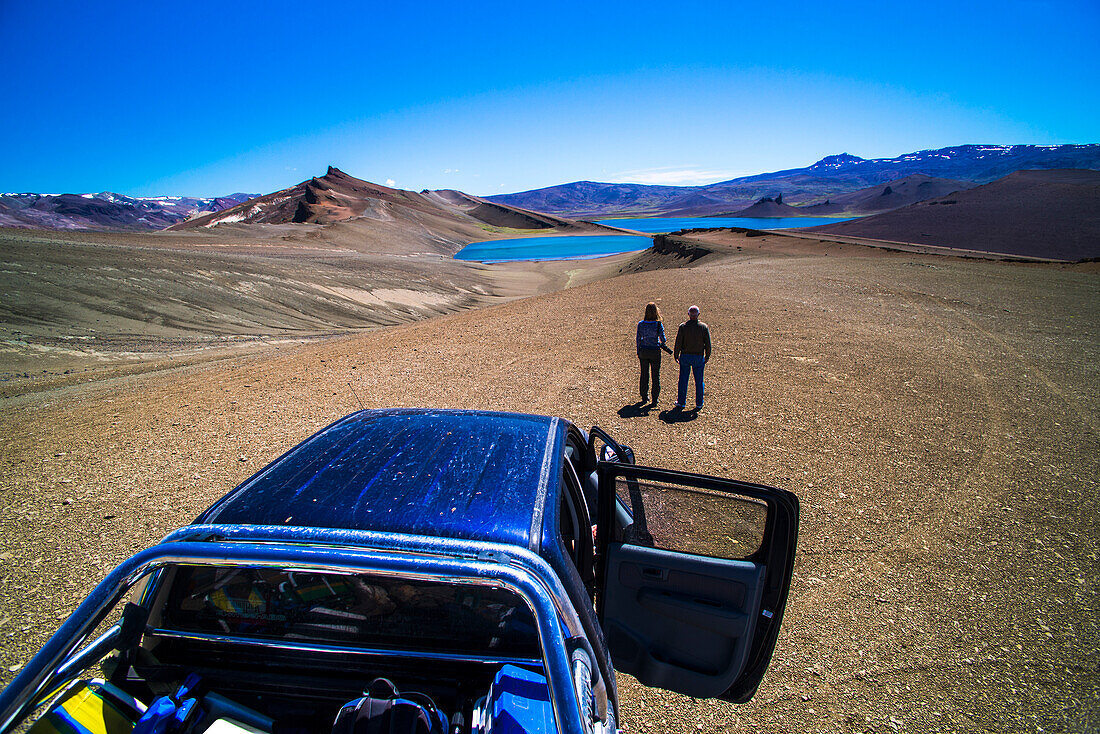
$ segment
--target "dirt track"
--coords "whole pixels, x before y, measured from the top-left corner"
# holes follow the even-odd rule
[[[785,486],[800,495],[802,520],[794,584],[775,658],[756,699],[742,706],[694,700],[621,681],[627,731],[1094,731],[1100,728],[1100,613],[1098,609],[1100,282],[1094,268],[1002,264],[841,248],[763,248],[753,239],[753,250],[705,259],[692,269],[650,272],[324,343],[278,347],[208,365],[71,387],[23,399],[0,412],[0,640],[0,673],[6,681],[108,567],[192,518],[229,488],[311,432],[358,407],[409,405],[483,408],[548,413],[603,426],[635,448],[640,462]],[[666,361],[661,406],[645,415],[637,412],[633,325],[650,299],[658,300],[671,330],[694,301],[713,331],[716,352],[707,370],[707,407],[694,421],[673,420],[674,368]]]

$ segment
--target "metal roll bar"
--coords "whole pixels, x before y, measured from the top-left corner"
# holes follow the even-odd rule
[[[578,616],[556,576],[545,561],[524,548],[470,541],[358,531],[337,531],[303,528],[197,525],[178,530],[156,546],[137,553],[114,569],[89,595],[0,695],[0,734],[10,733],[60,680],[74,676],[111,651],[122,630],[116,625],[83,650],[79,647],[134,585],[146,576],[172,566],[242,566],[282,568],[314,572],[366,572],[450,583],[501,586],[519,595],[530,606],[536,620],[557,730],[562,733],[583,731],[587,728],[580,718],[565,641],[567,636],[584,634]]]

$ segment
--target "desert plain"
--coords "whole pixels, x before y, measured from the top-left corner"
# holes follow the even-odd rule
[[[1100,273],[1097,264],[1041,264],[943,256],[776,235],[701,234],[699,259],[647,253],[580,262],[501,266],[456,263],[440,252],[410,251],[372,261],[353,230],[311,242],[307,230],[273,228],[239,238],[186,234],[107,241],[100,233],[2,233],[7,308],[0,385],[0,676],[5,684],[109,568],[191,519],[240,481],[313,432],[359,407],[475,408],[552,414],[605,429],[635,449],[639,463],[724,476],[788,488],[801,498],[801,522],[793,584],[773,662],[753,701],[739,706],[648,689],[621,675],[622,727],[629,732],[1100,731],[1099,486],[1100,472]],[[658,302],[670,333],[694,302],[711,328],[716,351],[706,370],[707,406],[697,414],[674,413],[675,364],[665,359],[661,403],[650,409],[638,406],[634,326],[649,300]],[[23,314],[34,305],[45,315],[14,322],[13,298]]]

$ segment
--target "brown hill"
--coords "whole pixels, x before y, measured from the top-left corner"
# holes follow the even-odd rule
[[[812,228],[815,232],[1023,256],[1075,261],[1100,257],[1100,171],[1077,169],[1019,171],[986,185],[919,203],[889,212],[856,220]]]
[[[592,229],[590,225],[491,202],[456,191],[416,192],[391,188],[356,178],[330,165],[324,177],[310,179],[293,187],[259,197],[225,210],[194,218],[169,228],[174,230],[205,228],[234,223],[275,225],[304,223],[328,225],[360,218],[381,222],[406,223],[424,230],[426,218],[445,220],[434,224],[452,226],[457,223],[530,230],[551,229]]]
[[[840,212],[842,208],[827,201],[821,204],[806,206],[794,206],[784,203],[782,193],[774,198],[770,197],[762,198],[751,206],[727,215],[735,217],[756,217],[761,218],[784,217],[818,216]]]
[[[668,212],[663,212],[663,216],[678,217],[689,217],[714,215],[731,209],[731,201],[715,198],[702,193],[692,193],[668,202]]]
[[[838,211],[863,214],[884,212],[972,188],[977,184],[971,182],[933,177],[922,174],[914,174],[884,184],[870,187],[831,198],[826,204],[838,206]]]
[[[752,205],[736,212],[731,216],[740,217],[774,217],[797,216],[802,213],[797,208],[782,202],[782,193],[775,197],[765,197],[759,200]]]
[[[325,176],[312,178],[293,187],[259,197],[231,208],[192,219],[174,226],[169,229],[191,229],[229,223],[270,224],[305,223],[328,224],[369,213],[383,203],[419,208],[425,207],[422,197],[411,192],[389,188],[358,179],[330,166]]]

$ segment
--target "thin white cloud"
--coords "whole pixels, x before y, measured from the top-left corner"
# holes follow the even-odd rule
[[[445,169],[444,169],[443,173],[448,174],[454,173],[458,173],[460,169],[456,169],[449,168]]]
[[[748,174],[740,171],[666,167],[622,172],[611,174],[608,183],[632,183],[656,185],[702,185],[727,180]]]
[[[387,187],[394,188],[396,187],[396,182],[395,180],[391,178],[387,178],[385,184]]]

